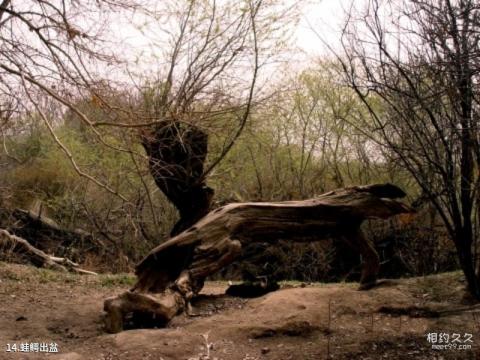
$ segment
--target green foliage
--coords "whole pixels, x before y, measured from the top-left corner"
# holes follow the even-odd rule
[[[3,180],[13,188],[13,202],[21,207],[26,207],[36,198],[44,200],[62,196],[65,192],[68,186],[78,179],[73,175],[73,170],[66,160],[54,147],[51,139],[42,131],[36,130],[16,143],[10,150],[13,155],[22,162],[5,173]]]
[[[218,166],[210,181],[217,191],[216,195],[220,203],[228,201],[263,200],[286,200],[307,198],[338,187],[379,182],[392,182],[403,187],[409,194],[418,192],[410,176],[394,162],[385,157],[381,148],[369,140],[361,131],[359,117],[366,116],[364,107],[350,90],[338,84],[336,73],[337,64],[329,62],[321,62],[318,66],[286,80],[281,91],[261,107],[257,108],[246,129],[224,161]],[[210,146],[211,157],[223,145],[214,138]],[[372,106],[379,106],[372,98]]]
[[[115,256],[114,263],[108,263],[109,270],[127,270],[131,264],[137,261],[166,235],[175,220],[175,213],[149,176],[146,160],[140,156],[144,151],[135,136],[133,142],[128,135],[116,128],[104,128],[93,130],[74,121],[75,117],[68,112],[63,118],[55,120],[55,132],[58,139],[70,152],[81,171],[101,181],[130,200],[129,204],[83,177],[79,176],[68,157],[34,114],[23,122],[36,124],[9,138],[5,144],[4,154],[0,152],[0,159],[4,159],[8,165],[4,168],[0,177],[0,187],[8,190],[3,193],[1,207],[9,209],[20,208],[36,211],[52,218],[64,228],[81,228],[94,234],[101,242],[105,241],[110,245],[114,243]],[[86,101],[79,104],[84,112],[101,117],[103,112],[96,110],[95,104]],[[101,260],[92,260],[95,266],[104,267]],[[119,148],[131,151],[118,151]]]
[[[19,161],[8,160],[9,165],[0,178],[0,185],[10,189],[6,204],[12,208],[20,207],[38,211],[40,207],[49,216],[66,228],[82,228],[90,232],[116,254],[98,254],[98,259],[88,257],[91,268],[126,271],[152,248],[165,239],[176,220],[176,211],[159,190],[150,175],[143,149],[140,144],[138,132],[114,127],[99,127],[94,130],[87,126],[74,114],[68,112],[54,122],[56,136],[71,153],[80,169],[129,199],[127,203],[77,173],[70,160],[34,114],[22,121],[35,126],[27,127],[5,143],[10,155]],[[215,206],[229,202],[248,201],[277,201],[308,198],[338,187],[376,182],[393,182],[411,193],[415,192],[411,179],[405,172],[383,155],[381,149],[369,143],[357,126],[359,116],[364,116],[363,109],[350,91],[338,84],[335,76],[336,64],[326,62],[306,71],[286,78],[275,96],[255,107],[244,131],[228,154],[209,176],[208,182],[215,190]],[[322,276],[329,266],[319,267],[319,261],[328,263],[328,250],[298,246],[281,250],[277,254],[286,267],[283,271],[286,278],[302,277],[311,281]],[[200,118],[196,124],[209,131],[209,146],[208,163],[214,162],[235,130],[242,112],[240,108],[237,113],[233,111],[214,115],[206,121]],[[151,114],[159,113],[155,103],[165,90],[163,82],[153,82],[144,88],[143,93],[138,96],[145,112]],[[95,100],[87,99],[78,102],[78,107],[95,122],[109,121],[106,112]],[[102,286],[129,285],[129,279],[102,278]],[[197,103],[195,111],[202,112],[202,103]],[[3,159],[7,154],[0,154]]]

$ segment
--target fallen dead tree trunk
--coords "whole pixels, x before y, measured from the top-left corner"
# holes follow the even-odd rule
[[[51,256],[40,250],[32,246],[29,242],[24,239],[14,235],[11,235],[8,231],[0,229],[0,253],[3,258],[7,260],[18,259],[32,264],[38,267],[61,271],[69,271],[84,274],[96,275],[96,273],[78,268],[79,265],[66,258]]]
[[[6,230],[10,233],[28,241],[29,244],[47,253],[54,253],[63,256],[67,255],[75,260],[80,260],[81,256],[78,252],[84,253],[88,251],[94,251],[97,253],[105,250],[105,245],[89,233],[81,229],[68,229],[63,227],[52,219],[39,212],[37,213],[30,210],[16,209],[12,210],[0,209],[0,227]]]
[[[385,219],[398,214],[412,212],[409,207],[393,199],[404,197],[405,193],[396,186],[389,184],[374,185],[341,189],[330,192],[310,200],[270,203],[244,203],[230,204],[212,211],[190,228],[155,248],[137,265],[136,272],[138,279],[132,290],[105,300],[104,307],[106,313],[106,329],[110,332],[120,332],[126,325],[126,319],[138,320],[137,327],[154,326],[163,326],[179,313],[189,309],[190,300],[201,291],[205,278],[236,260],[242,252],[242,247],[252,242],[267,241],[274,242],[280,239],[295,241],[316,241],[328,238],[335,238],[345,241],[355,251],[361,254],[364,262],[360,284],[360,289],[367,289],[375,285],[379,267],[379,258],[374,248],[363,235],[360,226],[365,219],[376,218]]]

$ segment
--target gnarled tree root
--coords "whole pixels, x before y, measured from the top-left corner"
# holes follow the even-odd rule
[[[116,333],[121,331],[128,327],[137,328],[142,328],[163,327],[175,316],[184,310],[185,306],[185,300],[179,292],[173,290],[169,290],[161,294],[145,294],[128,291],[123,293],[118,296],[106,299],[104,303],[104,310],[109,315],[105,317],[105,328],[107,332]]]

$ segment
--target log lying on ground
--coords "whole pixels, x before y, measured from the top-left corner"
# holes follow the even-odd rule
[[[106,248],[104,244],[87,232],[81,229],[68,229],[63,227],[52,219],[39,212],[38,213],[30,210],[16,209],[12,210],[0,209],[0,227],[21,238],[26,240],[31,245],[45,252],[58,254],[63,257],[68,254],[71,259],[73,255],[77,255],[75,250],[80,250],[83,254],[88,251],[103,252]],[[82,258],[78,253],[77,258]]]
[[[280,239],[295,241],[316,241],[329,238],[336,238],[347,242],[351,248],[361,254],[364,262],[360,284],[360,289],[367,289],[375,285],[379,267],[379,258],[374,248],[363,235],[360,226],[365,219],[376,218],[388,218],[395,215],[412,211],[407,205],[392,199],[404,197],[406,193],[390,183],[340,189],[322,195],[316,198],[302,201],[251,203],[242,203],[230,204],[212,211],[190,228],[153,249],[136,267],[137,282],[131,291],[105,300],[104,307],[106,313],[106,331],[117,332],[124,328],[126,318],[149,319],[150,324],[161,326],[169,322],[176,314],[189,309],[189,301],[202,289],[205,278],[231,263],[241,255],[242,247],[253,242],[274,242]]]
[[[19,259],[30,263],[38,267],[61,271],[69,271],[84,274],[96,275],[96,273],[78,268],[79,265],[66,258],[51,256],[40,250],[32,246],[29,242],[24,239],[14,235],[11,235],[8,231],[0,229],[0,256],[7,260],[14,259]]]

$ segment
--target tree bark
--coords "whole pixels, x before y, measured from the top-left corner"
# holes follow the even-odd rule
[[[171,231],[170,236],[174,236],[187,229],[209,212],[214,190],[207,186],[203,178],[204,172],[204,164],[208,150],[208,135],[196,126],[175,121],[164,121],[155,126],[148,134],[142,134],[142,143],[149,158],[149,168],[152,176],[160,189],[179,211],[180,218]]]
[[[124,328],[124,320],[128,314],[142,314],[142,320],[147,313],[150,325],[162,326],[167,323],[178,313],[188,309],[190,299],[199,293],[207,276],[211,275],[234,261],[241,255],[242,247],[250,243],[260,241],[274,242],[280,239],[304,242],[333,238],[344,240],[356,251],[362,255],[364,261],[360,289],[368,289],[375,285],[379,267],[379,258],[371,243],[363,236],[360,226],[363,220],[371,218],[381,218],[385,219],[398,214],[412,212],[411,208],[400,202],[392,199],[406,196],[403,191],[391,184],[380,184],[339,189],[309,200],[271,203],[236,203],[227,205],[211,212],[192,227],[153,249],[136,267],[137,282],[131,290],[117,297],[110,298],[105,301],[104,308],[107,313],[106,320],[106,329],[110,332],[118,332]]]

